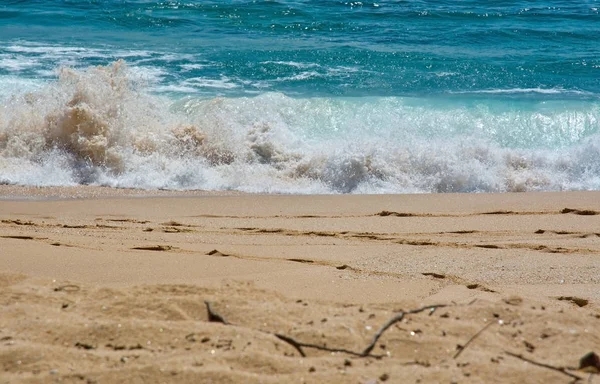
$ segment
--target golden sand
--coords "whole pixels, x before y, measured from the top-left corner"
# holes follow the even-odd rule
[[[588,381],[588,373],[577,370],[580,357],[600,347],[600,192],[350,196],[298,196],[155,192],[98,188],[27,188],[2,185],[0,207],[0,382],[280,383],[305,382],[355,383],[468,382],[570,382],[572,374]],[[385,330],[368,356],[361,356],[378,329],[400,312],[435,305],[444,306],[408,315]],[[228,323],[210,321],[205,302]],[[561,372],[535,363],[566,369]]]

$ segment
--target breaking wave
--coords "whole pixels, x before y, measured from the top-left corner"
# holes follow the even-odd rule
[[[190,98],[173,99],[150,93],[136,74],[121,60],[111,65],[84,70],[60,69],[57,80],[23,93],[14,93],[5,100],[0,111],[0,183],[45,186],[89,184],[122,188],[232,190],[260,193],[394,193],[535,191],[600,189],[600,104],[596,101],[524,101],[516,107],[515,100],[442,98],[435,99],[388,97],[337,98],[293,98],[277,93],[264,93],[254,97]]]

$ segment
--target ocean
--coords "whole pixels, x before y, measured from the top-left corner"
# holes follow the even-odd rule
[[[600,190],[600,1],[383,0],[374,2],[321,0],[307,1],[225,1],[0,0],[0,184],[39,186],[91,185],[126,188],[308,194],[347,193],[365,194],[392,193],[558,191],[562,190]]]

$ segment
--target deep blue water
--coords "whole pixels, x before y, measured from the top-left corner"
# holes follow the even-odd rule
[[[318,1],[206,1],[202,2],[156,1],[75,1],[1,1],[0,6],[1,57],[5,60],[22,61],[27,68],[15,72],[14,65],[0,65],[0,74],[39,77],[61,65],[83,66],[103,64],[124,56],[133,65],[161,71],[161,83],[174,89],[178,86],[188,92],[235,95],[268,90],[301,96],[427,96],[435,94],[511,91],[521,94],[525,90],[558,91],[562,96],[595,97],[600,93],[600,50],[597,41],[600,30],[599,1],[499,1],[490,6],[490,1],[386,1],[376,2]],[[226,78],[229,88],[216,88],[193,80],[198,78],[220,82]],[[78,49],[74,52],[57,52],[59,48]]]
[[[94,184],[124,187],[192,189],[234,189],[258,192],[324,193],[337,192],[367,193],[520,191],[530,190],[600,189],[600,1],[388,1],[366,2],[332,1],[28,1],[0,1],[0,182],[37,185]]]

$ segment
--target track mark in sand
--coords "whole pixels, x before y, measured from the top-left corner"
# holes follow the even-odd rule
[[[316,231],[315,231],[308,231],[303,234],[307,236],[327,237],[335,237],[339,236],[339,233],[337,232]]]
[[[108,218],[98,217],[94,220],[97,221],[103,221],[119,223],[123,223],[142,224],[146,224],[151,222],[147,220],[141,220],[130,218]]]
[[[446,244],[454,244],[452,243],[444,243],[434,242],[427,240],[412,240],[404,239],[406,240],[401,240],[395,241],[395,243],[404,245],[421,246],[443,246]]]
[[[165,222],[160,224],[164,226],[161,229],[162,232],[167,233],[186,233],[197,232],[191,228],[197,226],[182,223],[175,221],[171,220],[172,221]],[[146,228],[143,230],[148,232],[154,230]]]
[[[90,226],[86,225],[77,225],[64,224],[60,225],[61,228],[72,229],[84,229],[91,228]]]
[[[565,208],[559,213],[565,214],[572,213],[578,215],[590,216],[591,215],[599,215],[600,213],[600,212],[592,210],[587,209],[583,210],[574,209],[570,208]]]
[[[502,249],[504,248],[498,245],[492,244],[477,244],[473,246],[478,248],[493,249]]]
[[[50,244],[50,245],[55,246],[71,247],[75,247],[72,245],[66,244],[58,242],[53,242],[51,243]]]
[[[295,219],[340,219],[370,217],[438,217],[463,217],[483,215],[551,215],[565,213],[573,213],[583,215],[596,215],[600,213],[592,210],[579,210],[566,208],[561,211],[522,211],[500,210],[485,212],[463,213],[434,213],[412,212],[407,212],[383,210],[373,214],[349,215],[319,215],[315,214],[293,215],[273,215],[263,216],[241,215],[222,215],[208,214],[187,216],[187,217],[198,218],[239,219],[268,219],[272,218]]]
[[[423,235],[433,235],[456,234],[455,232],[451,232],[404,234],[393,233],[351,232],[345,231],[341,232],[307,231],[287,230],[280,228],[271,229],[265,228],[242,227],[233,229],[247,233],[264,234],[272,234],[290,236],[309,236],[332,237],[344,240],[353,240],[353,239],[378,241],[396,244],[414,246],[423,246],[468,249],[475,249],[479,248],[492,250],[521,249],[551,253],[574,253],[595,254],[600,253],[600,250],[581,248],[547,247],[549,246],[538,244],[517,243],[497,244],[481,244],[465,242],[447,241],[434,241],[427,239],[418,239],[402,238],[403,236],[412,235],[416,236]],[[466,231],[463,233],[482,233],[475,231]],[[540,230],[535,233],[544,233]],[[461,235],[462,231],[456,231]]]
[[[65,284],[67,285],[62,285],[54,288],[53,291],[56,292],[66,292],[70,293],[77,292],[81,291],[81,287],[79,285],[73,284]]]
[[[515,215],[519,216],[520,215],[553,215],[558,214],[561,212],[553,211],[523,211],[501,210],[497,210],[495,211],[479,212],[463,215],[455,215],[458,216],[478,216],[485,215],[483,216],[496,215],[504,215],[508,216]]]
[[[570,213],[582,215],[598,215],[600,212],[592,210],[579,210],[566,208],[560,211],[521,211],[501,210],[484,212],[464,213],[410,213],[406,212],[382,211],[375,214],[367,215],[368,216],[393,217],[418,217],[445,218],[460,217],[498,215],[552,215]]]
[[[293,262],[304,263],[306,263],[311,264],[316,262],[313,260],[308,259],[294,258],[288,258],[290,259],[285,259],[285,260]]]
[[[392,277],[402,277],[406,276],[399,273],[378,271],[363,270],[351,266],[347,264],[340,265],[335,263],[325,261],[301,258],[287,258],[265,257],[235,254],[222,252],[216,249],[214,249],[204,254],[206,255],[220,257],[231,257],[243,260],[261,261],[268,262],[290,262],[325,267],[330,267],[340,271],[347,271],[356,273],[360,273],[372,275]]]
[[[275,215],[265,216],[235,215],[226,215],[204,214],[205,215],[200,215],[186,216],[193,218],[204,218],[227,219],[270,219],[274,218],[293,219],[315,219],[313,218],[324,219],[348,218],[357,217],[365,217],[360,215],[315,215],[311,214],[301,215]]]
[[[513,243],[498,245],[500,244],[474,244],[454,242],[437,242],[423,241],[402,240],[398,241],[394,241],[394,243],[405,245],[420,246],[431,246],[457,248],[468,249],[475,249],[477,248],[494,250],[521,249],[550,253],[571,253],[594,254],[600,253],[600,251],[591,249],[581,248],[547,247],[549,246],[538,244],[533,244]]]
[[[175,221],[171,220],[172,221],[165,222],[160,224],[164,226],[177,227],[192,227],[192,225],[185,224]]]
[[[101,224],[96,224],[95,227],[89,227],[92,228],[97,228],[114,229],[125,229],[124,227],[111,225]]]
[[[412,240],[402,239],[398,240],[399,234],[391,233],[356,232],[342,231],[338,232],[332,231],[309,231],[287,230],[280,228],[267,228],[239,227],[241,228],[233,228],[245,232],[261,234],[279,234],[287,236],[298,236],[321,237],[328,237],[351,240],[354,239],[362,239],[378,241],[394,241],[401,244],[418,245],[437,245],[438,243],[428,241]]]
[[[567,301],[571,302],[579,307],[583,307],[589,304],[589,300],[577,297],[571,296],[559,296],[561,297],[557,297],[557,300],[563,301]]]
[[[600,237],[600,233],[586,233],[578,236],[580,238],[599,237]]]
[[[126,229],[125,227],[117,226],[102,224],[96,224],[92,225],[82,224],[73,225],[71,224],[57,224],[56,227],[67,229]]]
[[[37,224],[31,221],[23,221],[19,219],[4,219],[0,221],[5,224],[23,225],[28,226],[37,226]]]
[[[347,264],[343,264],[341,265],[330,262],[320,260],[316,260],[299,258],[290,258],[286,259],[270,259],[273,260],[279,260],[298,263],[317,266],[334,268],[339,271],[346,271],[358,274],[364,274],[376,276],[382,276],[398,278],[406,276],[399,273],[391,272],[378,271],[366,270],[358,268],[353,267]]]
[[[465,284],[464,280],[456,276],[451,276],[439,273],[433,272],[424,272],[420,274],[427,277],[431,277],[437,280],[446,280],[456,284],[462,285]]]
[[[549,233],[547,234],[566,235],[571,235],[577,238],[579,238],[600,237],[600,233],[584,232],[569,231],[553,230],[547,230],[539,229],[534,232],[534,234],[542,234]]]
[[[36,238],[31,236],[23,235],[2,235],[4,236],[0,236],[2,238],[14,239],[25,240],[42,240],[42,238]]]
[[[285,230],[278,228],[274,228],[276,229],[255,229],[255,232],[258,233],[283,233],[284,231]]]
[[[245,227],[233,228],[245,232],[261,234],[279,234],[287,236],[298,236],[321,237],[328,237],[346,239],[359,238],[357,239],[384,240],[394,240],[395,238],[385,234],[372,233],[366,232],[367,233],[343,231],[339,232],[331,231],[308,231],[288,230],[280,228],[265,228]]]
[[[206,255],[210,256],[227,257],[231,256],[240,259],[264,261],[286,261],[302,263],[311,264],[319,264],[315,261],[310,259],[294,258],[283,259],[277,258],[265,257],[245,256],[225,253],[220,251],[216,249],[214,249],[206,253]]]
[[[276,234],[280,233],[284,233],[287,235],[295,234],[296,231],[289,230],[287,231],[283,229],[279,228],[266,228],[244,227],[237,227],[239,228],[234,228],[232,229],[239,230],[245,232],[261,233],[265,233],[269,234],[273,233]]]
[[[476,289],[486,292],[494,293],[498,293],[498,292],[484,286],[480,284],[476,283],[470,283],[472,284],[467,284],[466,287],[471,290]]]
[[[116,222],[131,223],[142,224],[146,224],[150,222],[151,221],[146,220],[142,220],[132,219],[127,218],[125,219],[104,219],[107,221]]]
[[[205,254],[211,256],[215,256],[226,257],[231,256],[231,255],[221,252],[216,249],[214,249]]]
[[[58,241],[52,240],[46,237],[37,237],[26,235],[4,235],[0,237],[1,238],[13,239],[22,240],[32,240],[41,242],[51,246],[59,247],[58,246],[74,248],[85,249],[91,250],[92,248],[87,247],[78,245],[74,245],[62,243]]]
[[[364,233],[356,233],[342,232],[344,233],[340,233],[340,235],[344,235],[343,238],[353,239],[351,238],[360,239],[365,239],[377,241],[390,241],[395,240],[395,237],[391,237],[380,234]]]
[[[124,344],[113,344],[109,343],[105,345],[106,348],[111,349],[115,351],[130,350],[140,350],[145,348],[140,344],[133,345],[133,344],[128,346]]]
[[[424,276],[430,276],[439,279],[445,279],[446,277],[447,276],[442,274],[431,272],[426,272],[421,274]]]
[[[384,210],[379,212],[372,216],[377,216],[386,217],[390,216],[397,217],[412,217],[417,216],[417,214],[401,212],[397,212]],[[427,215],[425,214],[425,216],[429,216]],[[421,216],[423,215],[418,215]]]
[[[0,221],[0,222],[4,224],[12,225],[25,226],[38,227],[53,228],[76,229],[96,229],[100,228],[109,229],[125,229],[125,227],[103,224],[95,223],[97,224],[85,224],[51,223],[37,223],[30,221],[24,221],[20,219],[4,219]],[[119,220],[107,220],[110,221],[121,221]],[[97,218],[96,221],[100,221]]]
[[[172,227],[163,227],[161,230],[162,232],[167,233],[186,233],[197,232],[193,230],[188,228],[187,228],[175,226],[170,226]],[[147,229],[144,230],[147,231]]]
[[[152,246],[144,246],[134,247],[130,249],[137,250],[157,251],[166,251],[175,250],[179,248],[173,246],[167,245],[154,245]]]
[[[432,277],[439,280],[448,280],[456,284],[461,285],[465,285],[467,289],[473,290],[476,289],[481,291],[493,293],[497,293],[497,292],[478,283],[466,283],[463,279],[456,276],[448,276],[443,274],[432,272],[425,272],[420,274],[424,275],[422,276],[427,276]]]
[[[274,218],[285,219],[342,219],[353,218],[376,217],[397,217],[401,218],[420,217],[449,217],[465,217],[479,215],[501,214],[508,215],[528,215],[551,214],[555,214],[558,212],[527,212],[505,211],[501,211],[466,213],[435,213],[413,212],[404,212],[383,210],[373,214],[345,215],[317,215],[313,214],[299,215],[283,215],[261,216],[211,215],[213,214],[187,216],[194,218],[208,218],[231,219],[270,219]]]
[[[246,232],[263,233],[283,234],[287,236],[305,236],[328,237],[337,237],[343,239],[363,239],[381,241],[396,241],[411,245],[433,245],[444,244],[426,240],[422,240],[402,239],[401,237],[413,235],[414,236],[424,236],[450,234],[463,234],[476,233],[479,231],[463,231],[449,232],[427,233],[381,233],[375,232],[325,231],[309,231],[287,230],[279,228],[273,229],[247,228],[235,228]]]

